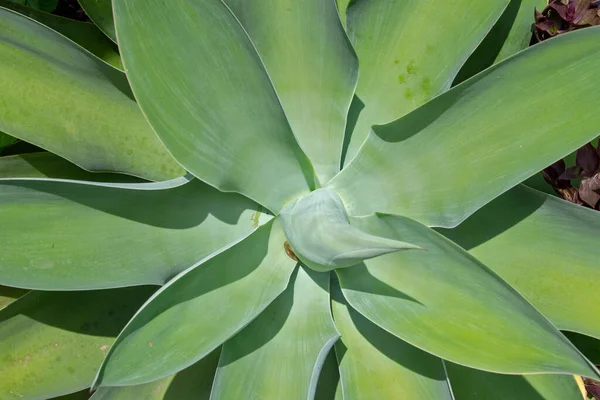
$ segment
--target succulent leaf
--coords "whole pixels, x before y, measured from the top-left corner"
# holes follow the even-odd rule
[[[340,195],[349,213],[356,216],[379,212],[407,216],[429,226],[454,227],[479,208],[525,179],[598,135],[596,103],[600,102],[600,90],[591,90],[589,85],[600,65],[600,27],[593,27],[571,33],[532,47],[464,82],[402,118],[389,124],[375,127],[353,162],[327,185]],[[545,99],[561,97],[562,107],[557,112],[549,113]],[[542,92],[533,89],[541,85],[547,89]]]
[[[157,287],[136,287],[96,291],[72,292],[31,292],[0,311],[0,380],[0,396],[5,399],[19,398],[24,399],[45,399],[75,392],[88,388],[103,358],[119,332],[143,302],[155,291]]]
[[[351,225],[348,215],[339,196],[329,189],[319,189],[288,204],[281,211],[281,222],[289,242],[296,256],[307,266],[317,271],[326,271],[353,266],[367,259],[381,255],[402,250],[419,249],[421,248],[412,244],[373,235],[363,231]]]
[[[178,179],[168,187],[169,182],[160,184],[123,184],[111,187],[99,183],[49,180],[0,180],[0,220],[2,224],[0,240],[6,248],[19,248],[24,250],[5,252],[0,258],[0,284],[37,289],[55,290],[94,289],[149,284],[162,284],[201,259],[250,233],[269,217],[262,214],[256,204],[240,195],[223,193],[196,180],[184,184]]]
[[[345,298],[353,308],[382,328],[413,345],[447,360],[474,368],[501,373],[521,374],[530,373],[562,373],[596,377],[599,373],[552,324],[509,285],[461,248],[427,227],[406,218],[389,216],[355,218],[354,222],[370,233],[412,242],[427,249],[427,251],[399,252],[368,260],[362,266],[336,270]]]
[[[273,220],[258,229],[246,238],[229,248],[204,260],[176,277],[164,286],[143,306],[120,334],[104,361],[93,386],[117,386],[141,384],[165,377],[183,369],[203,358],[257,317],[286,287],[296,264],[286,255],[283,245],[285,238],[278,220]]]
[[[356,57],[340,22],[334,1],[312,0],[300,2],[296,0],[226,0],[227,4],[239,19],[257,48],[277,92],[291,127],[300,145],[310,159],[320,182],[327,182],[340,170],[341,156],[348,110],[353,96],[358,76],[358,65]]]
[[[462,65],[487,34],[509,2],[509,0],[492,0],[483,2],[476,0],[457,0],[452,2],[451,9],[444,10],[442,18],[439,2],[418,0],[388,1],[355,0],[347,8],[347,31],[359,59],[360,75],[356,92],[357,105],[350,115],[347,134],[349,142],[345,162],[347,166],[367,137],[372,125],[394,121],[448,89]]]
[[[598,233],[600,229],[600,216],[598,212],[580,207],[521,185],[504,194],[476,213],[457,228],[450,230],[442,230],[443,234],[471,253],[504,279],[528,300],[560,329],[576,331],[600,338],[600,319],[591,316],[600,311],[600,293],[597,287],[600,271],[597,254],[593,250],[597,244]]]
[[[441,359],[431,355],[401,340],[377,326],[350,307],[344,299],[339,287],[333,291],[332,310],[338,330],[342,336],[335,346],[340,362],[341,381],[345,400],[376,399],[421,399],[454,400]]]
[[[103,387],[98,389],[89,400],[130,400],[134,399],[153,400],[165,400],[169,399],[178,400],[209,400],[213,381],[221,349],[218,348],[198,362],[188,368],[168,377],[144,384],[140,385],[113,387]]]
[[[175,158],[194,175],[222,191],[242,193],[275,213],[286,203],[314,188],[317,184],[312,166],[296,141],[274,89],[254,46],[236,18],[221,0],[173,0],[162,2],[149,2],[145,0],[122,0],[114,3],[114,11],[120,47],[130,83],[141,108],[158,135]]]
[[[123,69],[120,57],[115,44],[108,39],[96,26],[88,22],[83,22],[61,17],[34,9],[14,2],[10,0],[0,0],[0,6],[7,8],[29,17],[48,27],[65,36],[81,46],[99,58],[117,68]]]
[[[211,399],[296,399],[301,400],[314,398],[320,371],[326,357],[334,343],[339,337],[331,315],[329,299],[329,274],[315,272],[300,266],[292,276],[288,288],[251,323],[236,335],[225,343],[216,373]]]
[[[58,33],[24,16],[0,7],[0,59],[7,61],[0,63],[0,101],[3,105],[0,109],[0,130],[51,151],[88,170],[120,172],[153,180],[166,180],[185,174],[156,137],[133,99],[125,75]]]

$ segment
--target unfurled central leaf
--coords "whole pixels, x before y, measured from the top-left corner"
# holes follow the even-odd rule
[[[348,267],[359,263],[366,259],[401,250],[421,248],[411,244],[369,234],[351,225],[347,212],[341,199],[335,192],[329,189],[319,189],[286,205],[281,212],[281,221],[288,240],[297,257],[310,268],[319,271],[327,271],[337,268]]]

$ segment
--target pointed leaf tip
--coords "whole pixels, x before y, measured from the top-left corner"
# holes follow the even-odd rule
[[[422,249],[421,247],[408,243],[369,234],[351,225],[343,202],[335,192],[329,189],[319,189],[286,205],[281,212],[281,220],[289,243],[295,254],[304,264],[317,271],[327,271],[337,268],[348,267],[377,256],[402,250],[415,249]]]

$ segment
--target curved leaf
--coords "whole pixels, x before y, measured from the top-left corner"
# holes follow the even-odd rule
[[[115,15],[120,47],[130,82],[142,109],[155,130],[167,147],[182,165],[199,178],[223,191],[240,192],[276,213],[287,202],[314,188],[314,173],[309,161],[296,142],[276,94],[260,59],[247,35],[235,17],[221,0],[175,0],[151,3],[146,0],[124,0],[115,2]]]
[[[64,159],[52,153],[45,152],[8,156],[0,157],[0,180],[4,180],[14,178],[49,178],[79,180],[85,181],[104,182],[140,183],[143,180],[128,175],[105,173],[95,173],[87,171]]]
[[[118,333],[138,308],[156,289],[154,286],[97,291],[75,292],[32,292],[0,311],[0,397],[5,398],[10,392],[10,398],[31,399],[48,398],[71,393],[90,387],[98,367]]]
[[[563,35],[532,47],[468,80],[393,123],[375,127],[354,161],[335,178],[330,185],[341,197],[351,215],[366,215],[377,212],[407,216],[429,226],[454,227],[479,208],[528,177],[597,136],[600,129],[595,105],[600,101],[600,91],[591,88],[590,84],[600,66],[600,27],[593,27]],[[547,98],[561,98],[561,108],[549,113]]]
[[[213,381],[219,358],[220,348],[214,351],[193,365],[175,374],[159,380],[140,385],[116,387],[99,388],[89,400],[129,400],[133,399],[154,400],[209,400]]]
[[[427,227],[406,218],[386,216],[355,219],[351,221],[373,234],[410,241],[427,249],[423,251],[393,253],[366,261],[364,265],[337,270],[344,295],[352,307],[381,327],[413,345],[447,360],[475,368],[502,373],[567,373],[588,376],[599,376],[596,370],[552,324],[506,283],[462,249]]]
[[[88,170],[121,172],[153,180],[163,180],[181,176],[185,173],[167,152],[146,122],[132,97],[125,75],[92,55],[65,37],[28,18],[0,7],[0,88],[0,101],[3,105],[0,109],[0,130],[53,152]]]
[[[286,205],[281,212],[281,222],[290,245],[296,255],[304,264],[317,271],[328,271],[338,268],[349,267],[370,258],[396,251],[412,249],[419,249],[419,247],[408,243],[372,235],[355,227],[350,224],[348,215],[340,198],[333,191],[326,189],[318,189],[305,196]]]
[[[279,223],[275,220],[259,228],[247,238],[216,255],[183,272],[160,289],[140,310],[121,333],[106,358],[99,372],[94,386],[117,386],[141,384],[165,377],[183,369],[203,358],[258,316],[286,287],[295,264],[286,254],[283,245],[285,239]],[[175,323],[178,329],[172,329]]]
[[[70,39],[101,59],[117,68],[122,69],[122,63],[116,45],[112,42],[94,25],[87,22],[83,22],[51,14],[18,4],[14,3],[9,0],[0,0],[0,6],[10,9],[27,16],[60,33]]]
[[[354,93],[358,76],[358,66],[357,59],[340,22],[334,0],[309,0],[300,2],[296,0],[227,0],[226,2],[238,18],[250,36],[266,66],[298,142],[310,159],[321,182],[328,182],[340,169],[341,155],[348,110]]]
[[[208,255],[250,233],[265,220],[256,204],[240,195],[222,193],[207,185],[196,180],[180,186],[153,189],[153,184],[122,184],[114,188],[88,182],[76,182],[44,180],[0,180],[0,219],[2,223],[0,242],[7,251],[0,252],[0,283],[13,286],[49,290],[93,289],[148,284],[162,284],[175,275]]]
[[[88,16],[101,31],[113,41],[116,43],[117,40],[113,18],[112,1],[110,0],[77,0]]]
[[[455,229],[440,231],[445,235],[460,245],[492,269],[516,289],[559,328],[583,333],[600,338],[600,293],[597,288],[600,275],[597,246],[600,229],[600,213],[567,202],[521,185],[508,192],[477,212]]]
[[[339,337],[331,315],[329,300],[329,274],[315,272],[300,266],[293,276],[287,289],[249,325],[224,344],[210,399],[313,399],[323,363],[333,344]]]
[[[454,400],[447,382],[442,360],[412,346],[378,327],[347,305],[341,292],[333,296],[332,309],[336,325],[342,335],[341,340],[336,343],[336,351],[340,360],[341,381],[345,400],[376,399],[423,399]]]
[[[455,397],[461,400],[477,400],[481,399],[492,400],[585,400],[574,377],[569,375],[546,374],[536,375],[501,375],[477,370],[450,363],[446,363],[448,374]]]
[[[509,0],[493,0],[484,2],[476,0],[457,0],[445,5],[435,1],[410,0],[398,1],[381,1],[358,0],[350,2],[347,12],[347,31],[357,53],[360,64],[360,76],[356,93],[359,101],[363,107],[354,126],[349,126],[350,142],[345,160],[346,164],[352,159],[368,135],[371,125],[391,122],[409,112],[449,88],[460,68],[501,15]]]
[[[314,398],[316,400],[344,400],[341,385],[337,359],[336,357],[334,345],[330,350],[323,364],[319,377]]]

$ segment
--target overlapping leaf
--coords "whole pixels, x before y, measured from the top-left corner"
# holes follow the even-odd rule
[[[372,125],[387,123],[400,117],[448,89],[461,66],[490,30],[508,3],[508,0],[494,0],[482,2],[475,0],[461,0],[442,5],[434,1],[411,0],[399,1],[380,1],[358,0],[350,2],[347,11],[347,31],[359,58],[360,66],[360,77],[348,124],[349,146],[345,159],[346,164],[352,159],[367,136]]]
[[[101,59],[117,68],[122,69],[122,64],[115,44],[113,43],[93,24],[62,17],[44,12],[15,3],[9,0],[0,0],[0,6],[5,7],[27,16],[60,33],[72,40]]]
[[[567,202],[523,186],[518,186],[487,205],[455,229],[441,232],[460,245],[496,272],[515,288],[560,329],[576,331],[600,338],[600,321],[595,317],[600,311],[600,294],[598,290],[600,271],[596,249],[600,224],[600,213]]]
[[[2,226],[0,241],[5,248],[21,250],[0,253],[0,283],[20,287],[55,290],[92,289],[148,284],[162,284],[172,277],[210,254],[248,234],[258,227],[269,216],[263,216],[255,203],[237,194],[226,194],[196,180],[182,185],[179,180],[160,184],[128,184],[114,185],[85,182],[42,180],[0,180],[0,219]]]
[[[302,400],[314,397],[321,368],[330,349],[339,336],[332,319],[329,301],[329,274],[315,272],[300,266],[293,276],[287,289],[257,318],[248,326],[224,344],[215,379],[211,399],[295,399]]]
[[[154,180],[162,180],[184,175],[184,172],[168,153],[153,133],[134,101],[125,76],[122,72],[108,65],[68,39],[54,31],[28,18],[7,9],[0,8],[0,99],[0,130],[53,152],[88,170],[121,172]]]
[[[441,359],[424,352],[401,340],[377,326],[348,306],[340,291],[334,298],[332,309],[336,324],[342,336],[335,349],[340,360],[341,381],[345,400],[376,399],[422,399],[453,400]]]
[[[366,261],[363,265],[337,270],[344,295],[352,307],[379,326],[412,344],[445,359],[475,368],[503,373],[521,374],[526,373],[565,373],[597,377],[597,372],[560,332],[520,295],[496,275],[455,244],[417,222],[401,217],[381,216],[356,219],[352,221],[373,234],[409,241],[422,247],[428,251],[410,251],[390,254]]]
[[[329,184],[341,197],[351,215],[366,215],[373,212],[382,212],[407,216],[430,226],[454,227],[482,206],[536,172],[597,136],[598,132],[596,103],[600,100],[600,92],[589,85],[600,65],[600,27],[594,27],[564,35],[532,47],[468,80],[393,123],[375,127],[354,161]],[[549,113],[547,98],[561,98],[561,108]]]
[[[286,203],[315,187],[314,173],[309,161],[298,145],[264,67],[252,43],[236,18],[221,0],[176,0],[150,3],[145,0],[123,0],[115,3],[115,14],[119,43],[130,82],[140,105],[157,134],[180,163],[196,176],[223,191],[240,192],[276,213]]]
[[[166,377],[191,365],[207,355],[253,320],[285,289],[296,263],[285,254],[283,230],[276,219],[264,225],[241,242],[181,274],[162,287],[140,310],[121,333],[105,360],[96,380],[95,386],[118,386],[140,384]]]
[[[32,292],[0,311],[0,397],[7,399],[17,398],[26,399],[44,399],[75,392],[90,387],[96,372],[114,339],[122,328],[137,309],[154,291],[154,286],[100,291],[76,292]]]
[[[113,19],[112,0],[78,0],[81,6],[89,17],[99,29],[103,31],[112,41],[116,42],[116,33]]]

